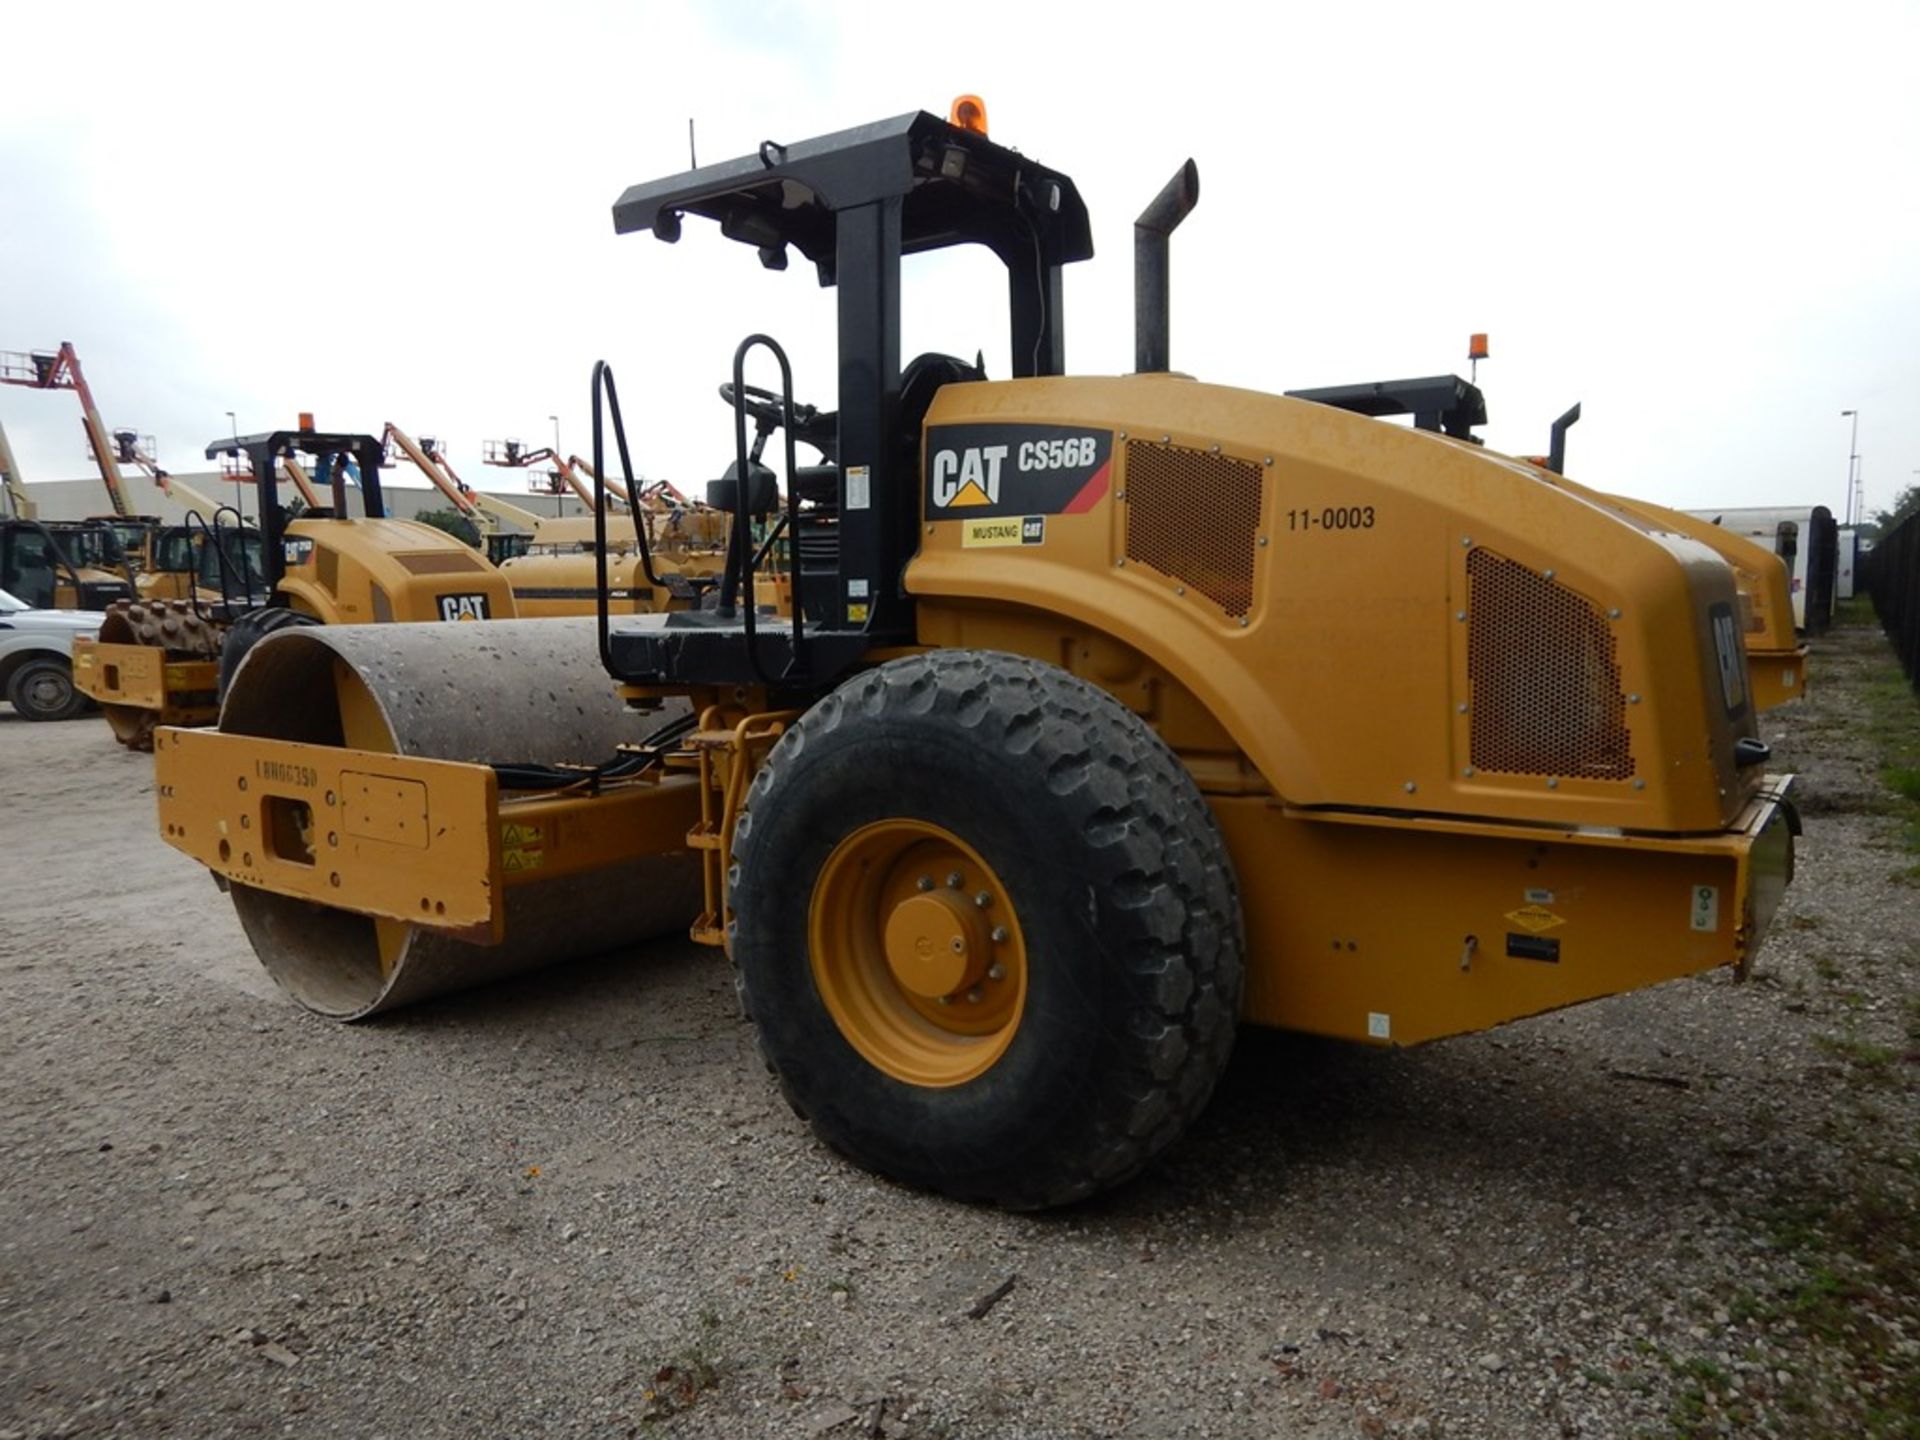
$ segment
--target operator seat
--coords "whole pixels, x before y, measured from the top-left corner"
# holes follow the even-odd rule
[[[909,473],[917,473],[922,432],[927,414],[938,391],[947,384],[985,381],[987,377],[983,362],[979,357],[972,364],[952,355],[928,352],[916,357],[903,368],[900,405],[902,443]]]

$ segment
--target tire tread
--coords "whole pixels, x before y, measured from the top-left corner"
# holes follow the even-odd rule
[[[1076,841],[1101,858],[1106,904],[1130,912],[1140,935],[1119,956],[1132,1001],[1129,1073],[1101,1077],[1103,1094],[1084,1132],[984,1193],[938,1187],[1008,1208],[1037,1209],[1069,1203],[1133,1177],[1184,1130],[1209,1099],[1233,1045],[1244,967],[1244,940],[1237,882],[1224,840],[1192,776],[1152,728],[1105,692],[1062,669],[1027,657],[989,651],[939,650],[890,662],[856,676],[804,714],[767,757],[749,790],[748,809],[778,805],[790,763],[814,740],[823,740],[856,717],[939,713],[1045,780]],[[836,1150],[848,1148],[802,1099],[805,1076],[790,1074],[767,1049],[762,1031],[761,1051],[794,1109]],[[732,854],[740,874],[752,876],[756,862],[754,828],[740,825]],[[752,977],[742,970],[736,980],[745,1014],[754,1014]]]

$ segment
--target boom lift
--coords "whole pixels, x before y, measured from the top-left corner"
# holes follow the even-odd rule
[[[133,430],[109,430],[100,414],[71,342],[65,342],[55,351],[0,352],[0,383],[44,390],[73,390],[80,404],[89,453],[98,468],[111,508],[111,515],[94,517],[110,528],[120,552],[116,564],[141,572],[160,524],[158,517],[135,513],[129,501],[123,466],[139,463],[151,470],[152,437],[143,437]],[[11,469],[11,455],[4,468]]]
[[[577,476],[585,476],[587,482],[600,485],[615,499],[631,511],[634,507],[633,493],[622,481],[610,476],[602,477],[598,476],[591,462],[577,455],[568,457],[567,466]],[[691,503],[674,487],[667,481],[650,482],[661,487],[672,496],[676,503],[687,504]],[[591,508],[593,492],[590,488],[582,503]],[[643,492],[648,487],[642,486]]]
[[[30,519],[37,517],[37,508],[26,494],[17,463],[6,435],[4,425],[0,423],[0,493],[4,493],[8,506],[9,518]]]
[[[1686,537],[1651,531],[1509,456],[1335,408],[1168,374],[1167,237],[1198,198],[1190,161],[1136,224],[1137,374],[1066,376],[1062,270],[1093,253],[1088,215],[1070,177],[990,140],[971,96],[946,120],[918,112],[631,187],[614,206],[615,230],[677,241],[689,217],[712,220],[777,270],[802,257],[838,292],[837,408],[799,406],[783,351],[755,335],[734,354],[732,469],[707,492],[735,527],[715,608],[596,619],[600,658],[620,696],[595,703],[592,659],[528,685],[516,667],[580,629],[563,620],[443,631],[338,627],[272,636],[236,675],[218,733],[163,731],[155,770],[164,835],[227,883],[256,952],[284,988],[318,1012],[344,1018],[692,922],[696,939],[728,947],[764,1053],[799,1112],[843,1155],[908,1183],[1016,1208],[1062,1204],[1127,1179],[1175,1140],[1207,1099],[1241,1020],[1393,1045],[1419,1043],[1718,966],[1748,967],[1791,870],[1786,777],[1767,777],[1740,655],[1734,578],[1716,554]],[[982,244],[1006,265],[1013,378],[989,382],[976,362],[899,352],[902,258],[960,243]],[[755,520],[770,520],[796,588],[790,617],[751,604]],[[593,394],[630,476],[616,387],[602,365]],[[762,350],[780,369],[778,390],[749,389],[745,361]],[[781,433],[785,502],[758,451]]]
[[[512,440],[485,443],[484,463],[522,469],[551,461],[561,484],[579,494],[589,513],[587,517],[540,517],[528,552],[503,563],[523,615],[533,617],[593,614],[602,589],[616,612],[638,614],[692,606],[716,587],[727,541],[727,515],[706,506],[696,506],[667,481],[637,484],[632,491],[614,479],[601,480],[592,465],[574,456],[563,462],[551,448],[529,450]],[[611,500],[617,499],[638,514],[646,530],[654,578],[650,581],[638,555],[637,530],[621,535]],[[777,608],[783,604],[780,577],[762,576],[758,582]],[[595,521],[594,512],[604,510],[606,519]],[[605,548],[604,563],[595,557]]]
[[[466,485],[453,470],[449,461],[432,438],[419,443],[388,421],[383,434],[390,458],[396,450],[416,466],[480,535],[489,559],[496,565],[526,551],[527,539],[543,521],[539,515]],[[502,520],[519,527],[521,533],[505,532],[499,527]]]
[[[149,522],[98,518],[81,521],[40,521],[36,504],[27,496],[9,440],[0,426],[0,486],[7,499],[7,514],[0,517],[0,587],[33,607],[100,611],[134,594],[135,577],[127,550],[143,545]],[[39,361],[51,361],[57,357],[0,352],[0,383],[38,385]]]
[[[578,457],[563,460],[552,447],[528,448],[521,440],[483,441],[482,457],[484,464],[497,467],[534,470],[527,487],[531,493],[555,495],[571,493],[590,511],[599,503],[591,486],[580,475]],[[624,488],[608,486],[606,497],[610,514],[617,513],[612,507],[613,501],[625,508],[631,508],[631,497]],[[553,468],[543,472],[535,467],[548,463]]]
[[[72,390],[79,400],[88,445],[106,485],[115,517],[132,515],[119,466],[118,451],[112,435],[101,418],[71,342],[62,342],[57,351],[0,352],[0,383],[44,390]]]

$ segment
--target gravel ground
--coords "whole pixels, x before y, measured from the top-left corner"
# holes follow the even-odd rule
[[[823,1153],[776,1097],[716,958],[684,942],[569,968],[350,1028],[310,1019],[274,991],[205,874],[154,838],[149,758],[116,751],[99,720],[31,726],[0,708],[0,1154],[0,1440],[109,1434],[439,1436],[1531,1436],[1920,1434],[1920,1264],[1915,1257],[1920,1082],[1920,897],[1900,829],[1920,815],[1881,784],[1890,744],[1920,763],[1920,722],[1875,632],[1856,626],[1819,648],[1812,698],[1766,719],[1780,759],[1809,776],[1799,877],[1751,984],[1706,976],[1410,1052],[1380,1052],[1248,1032],[1211,1110],[1165,1164],[1117,1194],[1059,1215],[1015,1216],[966,1209],[873,1180]]]

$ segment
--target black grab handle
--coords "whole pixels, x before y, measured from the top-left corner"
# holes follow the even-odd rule
[[[736,449],[736,503],[734,515],[735,544],[730,549],[729,569],[738,568],[737,589],[745,595],[743,626],[746,654],[752,671],[763,684],[774,683],[760,662],[757,645],[757,602],[753,582],[759,556],[752,544],[747,500],[751,489],[751,460],[747,439],[745,365],[748,354],[758,346],[770,351],[780,366],[782,418],[785,455],[786,513],[782,520],[787,536],[792,618],[791,658],[779,680],[792,681],[807,674],[799,577],[797,469],[792,372],[787,354],[776,340],[760,332],[746,337],[735,350],[733,373]]]
[[[642,572],[646,580],[656,591],[664,587],[653,566],[640,489],[636,484],[612,367],[602,359],[593,366],[591,396],[597,636],[601,661],[610,674],[614,672],[609,643],[610,615],[606,537],[606,499],[603,418],[603,397],[611,419],[625,486],[634,500],[630,510]]]

